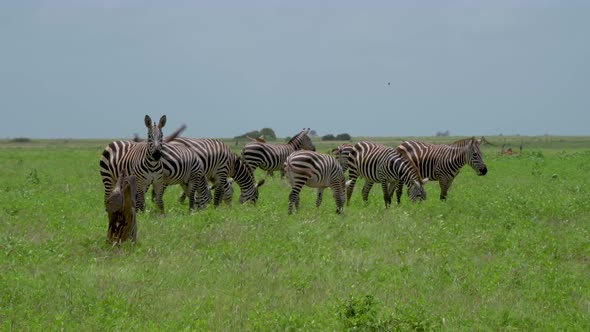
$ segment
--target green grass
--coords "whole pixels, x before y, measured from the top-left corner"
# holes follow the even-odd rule
[[[490,173],[480,178],[466,166],[453,183],[447,202],[438,201],[439,188],[436,182],[427,184],[428,200],[419,204],[410,204],[405,193],[401,205],[385,210],[379,187],[373,188],[368,206],[362,204],[358,185],[351,206],[339,217],[329,189],[319,210],[315,209],[315,190],[307,189],[302,192],[300,212],[287,216],[289,186],[277,177],[262,186],[258,206],[236,204],[189,214],[187,206],[176,202],[180,189],[172,186],[165,195],[166,217],[153,213],[154,206],[148,202],[148,212],[138,215],[138,243],[112,247],[106,244],[107,218],[103,203],[103,189],[98,170],[98,160],[106,141],[49,140],[25,142],[0,141],[0,150],[0,330],[204,330],[249,331],[301,330],[312,331],[341,330],[381,331],[394,330],[524,330],[590,330],[590,179],[590,137],[487,137],[494,145],[483,148]],[[514,149],[524,140],[524,154],[499,157],[500,146],[507,141]],[[339,142],[318,143],[318,151],[327,151]],[[394,146],[399,138],[374,138]]]

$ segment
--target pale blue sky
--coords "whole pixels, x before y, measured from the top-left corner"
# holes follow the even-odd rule
[[[280,137],[293,135],[306,126],[322,134],[346,132],[354,136],[423,136],[449,129],[452,135],[590,135],[590,1],[235,1],[41,0],[35,1],[7,0],[0,2],[0,87],[1,137],[62,138],[108,138],[131,137],[135,133],[145,136],[144,115],[168,116],[168,134],[184,122],[188,127],[184,135],[195,137],[232,137],[250,130],[272,127]]]

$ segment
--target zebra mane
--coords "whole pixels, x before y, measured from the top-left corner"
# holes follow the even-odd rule
[[[401,156],[407,160],[409,165],[416,173],[418,177],[419,182],[422,184],[424,180],[422,176],[419,168],[414,161],[408,154],[405,149],[398,147],[397,146],[396,150]]]

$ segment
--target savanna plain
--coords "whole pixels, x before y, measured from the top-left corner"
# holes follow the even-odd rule
[[[385,209],[380,186],[373,187],[368,204],[362,203],[359,184],[343,214],[337,216],[330,189],[326,190],[322,207],[315,209],[315,189],[304,188],[299,212],[287,215],[289,185],[277,175],[265,180],[257,205],[239,205],[237,186],[233,206],[209,207],[189,215],[187,205],[178,203],[179,186],[170,187],[165,194],[166,214],[161,216],[149,200],[146,213],[138,213],[138,242],[113,247],[106,242],[108,220],[103,201],[103,187],[99,173],[99,157],[107,141],[87,140],[2,140],[0,149],[0,330],[37,331],[41,330],[94,331],[130,330],[205,331],[420,331],[437,330],[460,331],[590,331],[590,137],[486,137],[493,145],[481,146],[489,174],[480,177],[466,165],[455,180],[446,201],[440,202],[438,182],[427,183],[428,200],[413,205],[404,193],[401,204]],[[353,138],[353,142],[369,139],[397,147],[402,138],[386,138]],[[340,142],[316,142],[318,151],[327,152]],[[513,148],[513,155],[499,155],[502,144]],[[244,142],[227,141],[237,153]],[[423,137],[424,141],[442,143],[443,138]],[[258,169],[257,180],[266,175]]]

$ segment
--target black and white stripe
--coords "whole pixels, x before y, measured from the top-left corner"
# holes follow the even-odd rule
[[[426,199],[426,193],[423,186],[428,179],[423,179],[414,164],[406,158],[403,151],[372,142],[363,141],[355,144],[350,152],[348,164],[349,168],[349,180],[347,183],[347,205],[349,205],[356,181],[358,177],[362,177],[366,179],[366,183],[362,191],[363,201],[367,202],[369,192],[374,183],[381,183],[386,207],[390,207],[393,191],[394,189],[405,184],[408,188],[408,195],[411,201],[422,200]],[[401,189],[397,196],[397,202],[400,203],[401,193]]]
[[[315,147],[312,142],[308,134],[309,134],[310,129],[308,128],[303,130],[288,141],[290,142],[283,144],[272,144],[260,142],[250,142],[246,144],[242,151],[242,157],[253,173],[259,166],[262,170],[269,171],[283,170],[285,161],[290,154],[298,150],[308,150],[315,151]]]
[[[291,214],[294,206],[298,211],[299,207],[299,195],[304,185],[318,189],[317,195],[316,206],[319,207],[321,203],[324,189],[328,187],[332,189],[337,208],[336,213],[342,213],[345,199],[345,182],[344,173],[338,161],[329,155],[312,151],[297,151],[289,155],[285,163],[285,170],[292,188],[289,197],[289,202],[288,213]]]
[[[487,174],[487,167],[483,160],[480,144],[482,140],[473,138],[459,140],[451,144],[440,145],[432,144],[416,141],[405,141],[398,147],[402,150],[406,152],[409,157],[418,167],[422,175],[434,181],[439,181],[441,190],[440,195],[441,200],[446,199],[450,186],[462,167],[467,164],[471,166],[479,176]]]
[[[352,151],[353,145],[348,143],[344,143],[333,149],[332,148],[332,152],[342,167],[344,172],[346,172],[348,168],[348,157],[351,151]]]
[[[199,157],[194,150],[187,146],[182,144],[178,144],[164,143],[162,154],[162,162],[163,170],[162,185],[158,186],[154,185],[154,198],[157,205],[163,207],[163,195],[167,186],[178,184],[182,185],[184,193],[189,197],[189,213],[195,210],[195,202],[199,209],[202,209],[210,199],[210,194],[208,189],[204,170]]]
[[[241,189],[240,202],[256,202],[258,195],[258,186],[263,183],[255,184],[252,172],[234,152],[224,143],[218,140],[205,138],[200,139],[190,138],[176,138],[173,144],[181,144],[190,147],[199,157],[205,173],[206,178],[211,184],[215,191],[214,198],[214,205],[218,207],[222,200],[227,202],[231,202],[231,196],[233,192],[229,178],[233,178],[237,182]]]
[[[149,185],[153,183],[155,187],[161,185],[161,179],[163,175],[162,163],[161,162],[163,138],[162,129],[166,122],[166,115],[162,116],[157,124],[153,124],[150,117],[146,115],[144,120],[145,124],[148,129],[148,137],[146,142],[116,141],[112,142],[106,146],[102,154],[100,162],[100,172],[105,190],[105,203],[113,190],[119,177],[123,174],[135,176],[137,184],[137,191],[136,210],[145,211],[145,193]]]

